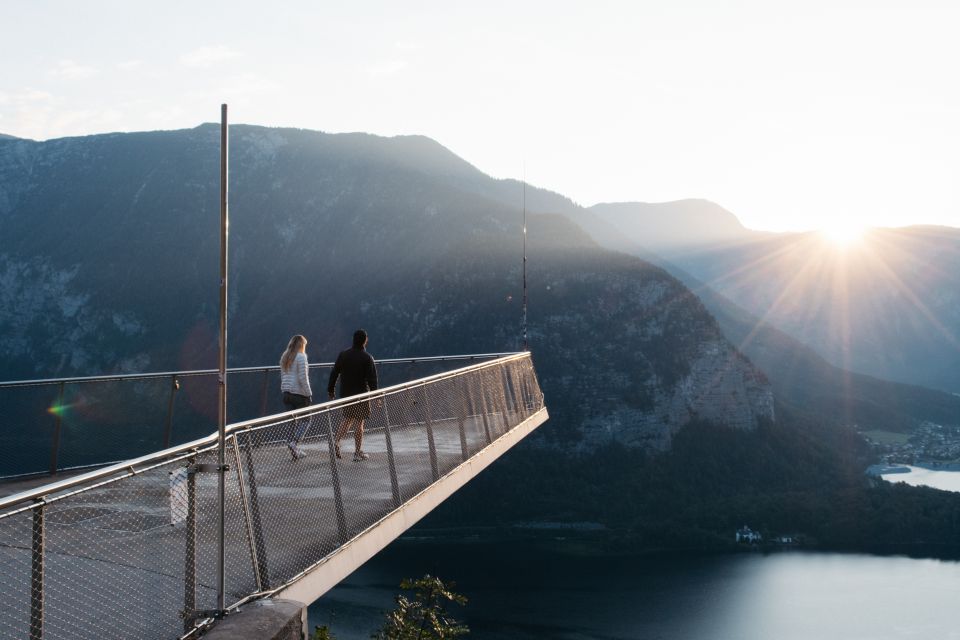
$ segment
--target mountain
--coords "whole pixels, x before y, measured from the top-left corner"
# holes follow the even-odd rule
[[[518,347],[520,309],[521,212],[503,203],[518,185],[490,179],[437,143],[416,135],[392,138],[241,126],[231,127],[230,326],[231,366],[274,362],[293,332],[308,336],[311,360],[331,359],[358,325],[371,333],[371,351],[378,356],[499,351]],[[95,136],[41,142],[0,140],[0,355],[4,378],[214,367],[217,292],[219,129],[205,124],[193,130]],[[773,415],[773,398],[766,378],[730,346],[698,299],[666,272],[640,260],[604,250],[562,215],[530,214],[530,334],[551,406],[559,409],[548,433],[566,446],[588,450],[610,441],[665,450],[673,434],[695,417],[750,430]]]
[[[687,243],[676,237],[657,243],[658,224],[633,205],[623,205],[619,217],[605,216],[603,226],[596,226],[588,215],[581,222],[601,244],[653,259],[651,251],[754,315],[811,347],[835,366],[880,378],[960,393],[956,373],[960,368],[960,298],[954,293],[960,284],[955,276],[960,266],[960,230],[946,227],[914,227],[869,230],[859,242],[841,248],[817,233],[761,234],[753,231],[732,239]],[[689,201],[661,205],[662,217],[694,221],[689,211],[695,207],[700,220],[717,219],[714,223],[732,231],[729,213],[710,203]],[[695,226],[689,227],[695,238],[705,239]]]
[[[720,206],[707,200],[691,199],[662,203],[641,203],[637,202],[596,204],[586,210],[616,234],[609,236],[609,242],[628,241],[654,251],[663,248],[685,247],[690,248],[745,240],[769,235],[746,229],[733,214]]]
[[[861,430],[880,430],[909,433],[927,421],[948,426],[960,423],[960,399],[955,395],[923,387],[901,384],[845,370],[831,364],[814,350],[763,320],[751,314],[680,269],[672,266],[665,266],[696,293],[717,320],[725,336],[769,375],[775,394],[781,403],[788,403],[796,408],[813,408],[820,414],[833,416],[845,424],[855,426]]]
[[[775,241],[787,242],[792,234],[745,234],[746,239],[709,246],[661,245],[656,253],[639,243],[653,224],[639,216],[630,223],[608,217],[619,225],[612,232],[605,221],[600,226],[588,210],[584,225],[601,244],[643,257],[673,274],[694,292],[717,320],[725,336],[768,375],[779,401],[797,407],[814,408],[815,412],[866,430],[876,429],[903,432],[909,432],[925,422],[954,425],[960,420],[960,399],[953,395],[915,385],[897,384],[881,378],[852,372],[829,361],[815,349],[780,328],[770,316],[752,309],[756,300],[746,296],[735,302],[720,292],[726,289],[720,283],[707,283],[680,266],[690,264],[696,256],[722,254],[728,257],[730,270],[737,272],[733,264],[748,261],[736,253],[737,248],[765,245]],[[707,216],[716,213],[728,225],[731,214],[713,204],[689,200],[675,213],[682,218],[693,208],[703,205],[698,215]],[[664,203],[661,208],[667,217],[676,203]],[[637,212],[633,203],[624,205],[622,211]],[[757,255],[751,255],[762,270],[764,261]],[[843,299],[833,299],[828,303],[840,307]],[[804,303],[791,300],[790,304],[798,308]],[[876,345],[880,357],[886,347]]]
[[[891,503],[953,510],[956,500],[907,488],[891,496],[865,482],[863,471],[872,454],[845,419],[813,401],[802,406],[774,397],[769,378],[728,340],[701,300],[663,267],[598,245],[571,217],[587,211],[560,195],[528,187],[530,338],[551,421],[436,514],[446,524],[597,519],[632,545],[722,545],[732,524],[762,518],[771,528],[804,530],[828,545],[867,545],[858,527],[875,524]],[[328,360],[345,345],[358,325],[368,329],[375,357],[494,351],[519,347],[523,184],[489,177],[430,139],[231,126],[230,366],[274,363],[292,333],[306,334],[311,361]],[[205,124],[192,130],[104,135],[46,141],[0,140],[0,378],[14,378],[214,367],[217,346],[219,129]],[[65,422],[65,441],[84,443],[91,457],[106,450],[111,457],[158,446],[151,420],[162,420],[166,391],[139,384],[66,399],[98,418]],[[7,393],[1,438],[7,465],[43,458],[48,417],[18,416]],[[214,388],[177,406],[178,420],[191,411],[196,432],[178,432],[178,440],[210,431]],[[913,544],[957,538],[943,528],[918,533],[926,518],[906,527],[876,529],[883,540]],[[115,406],[134,404],[136,422],[111,422]],[[243,392],[234,392],[231,419],[242,419]],[[923,419],[914,406],[902,410],[906,420]],[[891,406],[878,396],[878,411]]]

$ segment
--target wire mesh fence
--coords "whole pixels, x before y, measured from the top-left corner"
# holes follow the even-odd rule
[[[543,407],[543,399],[529,354],[516,354],[347,399],[230,426],[226,438],[225,505],[225,599],[232,607],[248,598],[284,586]],[[0,638],[177,638],[192,634],[215,610],[218,599],[218,484],[216,436],[209,437],[0,501]]]
[[[138,456],[199,438],[213,430],[217,423],[217,370],[202,370],[115,376],[0,382],[0,479],[95,466]],[[279,366],[229,369],[231,393],[228,414],[235,421],[251,419],[285,411],[281,401]],[[471,355],[380,360],[377,364],[382,387],[452,369],[466,360],[487,360],[504,354]],[[318,363],[310,366],[310,381],[318,396],[322,396],[333,363]]]

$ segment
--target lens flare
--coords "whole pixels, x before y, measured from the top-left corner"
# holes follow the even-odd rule
[[[842,220],[824,227],[820,231],[821,235],[834,245],[840,248],[847,248],[860,242],[866,230],[865,226],[856,222],[846,221]]]
[[[62,404],[54,404],[47,409],[47,413],[59,417],[63,417],[66,413],[70,405]]]

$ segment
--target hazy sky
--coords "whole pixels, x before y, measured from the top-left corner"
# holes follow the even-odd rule
[[[218,2],[32,1],[0,4],[0,132],[38,139],[103,132],[183,128],[218,119],[220,102],[229,102],[233,122],[391,135],[416,133],[430,136],[492,176],[521,178],[564,194],[585,205],[608,201],[660,201],[692,197],[710,198],[735,212],[748,227],[780,230],[821,227],[843,220],[892,225],[932,223],[960,226],[960,36],[960,1],[716,0],[484,2]]]

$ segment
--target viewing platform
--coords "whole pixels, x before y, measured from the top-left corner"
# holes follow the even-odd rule
[[[226,429],[225,585],[228,613],[251,601],[275,598],[311,603],[374,555],[546,420],[547,412],[529,352],[500,357],[347,398],[230,425]],[[0,498],[0,637],[40,639],[66,638],[193,638],[216,617],[219,538],[217,434]],[[337,459],[333,437],[346,411],[369,402],[363,448],[370,458],[353,462],[353,434],[341,440],[342,459]],[[306,455],[296,459],[287,444],[299,427],[307,427],[299,446]]]

